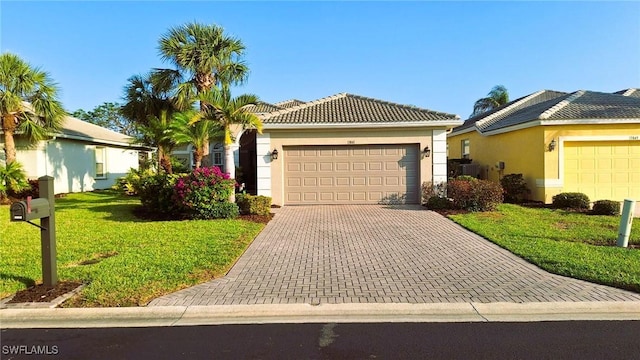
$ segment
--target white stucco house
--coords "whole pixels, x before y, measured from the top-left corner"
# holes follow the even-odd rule
[[[46,175],[54,177],[54,193],[61,193],[82,192],[109,188],[115,183],[116,179],[123,176],[132,168],[138,169],[141,156],[145,156],[153,149],[139,145],[133,144],[133,138],[67,115],[62,129],[58,132],[50,135],[48,139],[31,145],[23,138],[19,134],[15,136],[17,155],[17,161],[22,164],[28,178],[33,179]],[[4,137],[0,135],[0,164],[4,165],[5,161],[4,144]]]

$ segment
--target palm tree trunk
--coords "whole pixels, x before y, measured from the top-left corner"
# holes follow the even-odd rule
[[[14,133],[16,126],[15,120],[15,116],[10,114],[6,114],[3,118],[2,128],[4,135],[5,145],[4,143],[5,159],[5,163],[8,164],[12,163],[16,161],[16,148],[14,138]]]
[[[231,179],[235,179],[235,164],[234,159],[233,152],[230,145],[224,145],[225,161],[225,172],[229,175]],[[235,203],[235,185],[229,199],[230,203]]]
[[[198,169],[202,166],[202,162],[203,154],[202,150],[198,150],[194,152],[194,154],[195,168]]]

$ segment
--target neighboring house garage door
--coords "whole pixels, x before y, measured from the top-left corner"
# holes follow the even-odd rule
[[[390,203],[418,203],[419,193],[419,152],[417,143],[400,145],[297,146],[284,148],[285,174],[285,204],[367,204]]]
[[[581,192],[587,194],[591,201],[610,199],[620,201],[629,198],[640,200],[640,160],[640,141],[611,141],[607,142],[564,142],[564,149],[564,192]]]

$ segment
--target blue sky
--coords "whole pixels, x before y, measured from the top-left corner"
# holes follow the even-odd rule
[[[245,43],[251,73],[248,82],[233,93],[256,93],[263,101],[274,102],[295,98],[308,101],[342,92],[346,92],[460,115],[464,120],[471,112],[473,103],[497,84],[505,85],[514,99],[542,89],[566,91],[585,90],[611,92],[631,87],[640,87],[640,2],[280,2],[90,1],[44,2],[3,0],[0,4],[0,49],[18,54],[30,63],[48,71],[62,89],[61,99],[69,112],[80,108],[90,110],[104,102],[120,102],[126,79],[135,74],[142,74],[155,67],[169,67],[157,55],[158,38],[171,27],[193,21],[218,24]]]

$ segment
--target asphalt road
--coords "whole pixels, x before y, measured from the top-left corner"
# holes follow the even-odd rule
[[[281,324],[130,328],[52,329],[2,329],[0,359],[285,359],[537,359],[636,359],[640,357],[640,321],[571,321],[566,322],[504,323],[383,323],[361,324]]]

